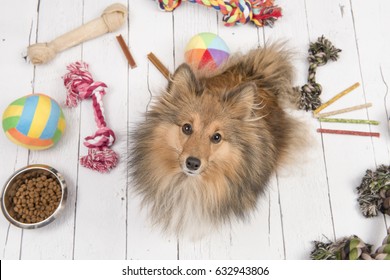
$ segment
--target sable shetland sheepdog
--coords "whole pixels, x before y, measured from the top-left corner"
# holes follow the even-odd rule
[[[153,223],[161,226],[164,230],[178,234],[188,233],[193,237],[199,237],[211,229],[237,218],[245,218],[256,206],[257,199],[264,191],[271,175],[287,158],[300,133],[300,124],[285,112],[286,107],[296,106],[298,97],[292,87],[293,71],[289,54],[279,44],[263,48],[254,50],[245,55],[234,55],[217,70],[193,71],[187,63],[179,66],[170,80],[165,92],[153,103],[144,120],[132,133],[131,138],[133,142],[130,153],[129,168],[136,191],[143,197],[143,203],[148,207]]]

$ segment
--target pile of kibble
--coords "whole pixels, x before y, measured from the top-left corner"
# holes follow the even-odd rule
[[[30,224],[42,221],[48,218],[57,208],[61,200],[62,192],[60,184],[52,173],[42,170],[37,171],[28,171],[20,175],[10,188],[9,199],[10,204],[9,213],[13,218],[20,222]]]

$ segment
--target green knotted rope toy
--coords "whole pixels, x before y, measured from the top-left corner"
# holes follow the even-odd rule
[[[364,243],[360,238],[355,235],[345,238],[340,239],[335,242],[330,242],[326,243],[317,241],[314,241],[315,249],[311,253],[310,257],[314,260],[390,260],[390,227],[388,230],[388,234],[383,241],[381,246],[374,252],[372,252],[372,245]]]
[[[308,62],[309,60],[308,79],[308,83],[304,85],[299,89],[301,98],[299,102],[299,108],[308,111],[317,109],[321,104],[320,95],[322,91],[322,86],[316,82],[316,71],[318,67],[326,64],[330,60],[336,61],[338,59],[338,55],[341,50],[334,47],[332,43],[327,39],[323,36],[320,36],[316,42],[310,44]]]
[[[384,214],[390,215],[390,166],[382,165],[375,171],[367,170],[365,175],[362,180],[361,185],[357,187],[358,195],[359,195],[358,199],[359,205],[363,215],[366,217],[370,217],[377,216],[379,211]]]

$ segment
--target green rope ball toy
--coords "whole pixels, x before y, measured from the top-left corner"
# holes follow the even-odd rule
[[[335,242],[330,242],[326,243],[317,241],[314,242],[315,248],[311,253],[310,257],[314,260],[390,260],[390,227],[388,230],[388,234],[383,241],[381,246],[374,252],[372,252],[372,245],[364,243],[360,238],[355,235],[345,238],[340,239]]]
[[[366,217],[372,217],[377,216],[379,212],[385,214],[390,215],[390,166],[380,165],[376,171],[367,170],[365,175],[362,180],[361,185],[357,187],[358,195],[359,195],[358,200],[361,212]]]

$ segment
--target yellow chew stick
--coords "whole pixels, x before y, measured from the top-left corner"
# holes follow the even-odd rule
[[[314,111],[314,115],[318,114],[321,111],[345,95],[357,88],[360,84],[359,81],[348,88],[341,92],[325,103],[323,104]]]

